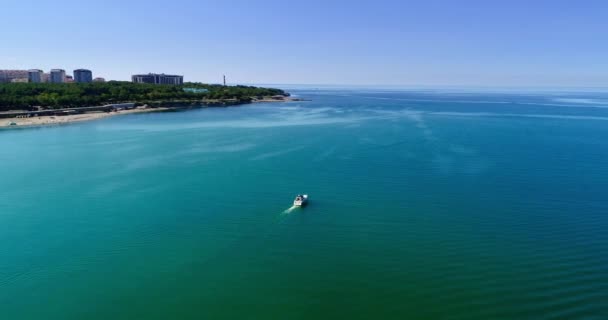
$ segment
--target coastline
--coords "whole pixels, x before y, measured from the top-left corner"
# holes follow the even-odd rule
[[[284,102],[293,102],[308,101],[312,101],[300,98],[294,98],[287,96],[285,96],[280,98],[276,97],[274,98],[270,98],[266,97],[261,99],[254,99],[250,102],[253,103],[257,103]]]
[[[90,121],[121,115],[141,113],[158,112],[191,108],[193,106],[178,103],[177,105],[171,106],[171,103],[162,103],[167,106],[159,106],[143,108],[138,108],[126,110],[120,110],[109,112],[93,112],[69,115],[55,116],[42,116],[23,118],[6,118],[0,119],[0,129],[24,128],[33,127],[59,125],[77,122]],[[250,102],[240,103],[236,100],[225,99],[217,100],[205,100],[198,107],[203,108],[207,107],[237,105],[253,103],[269,103],[303,101],[309,101],[302,99],[285,96],[280,98],[276,97],[266,97],[262,99],[254,99]]]
[[[171,108],[161,107],[155,108],[143,108],[127,110],[123,110],[110,112],[98,112],[59,116],[44,116],[24,118],[10,118],[0,119],[0,128],[17,128],[28,127],[45,126],[67,124],[77,122],[96,120],[119,115],[142,113],[157,112],[171,110]]]

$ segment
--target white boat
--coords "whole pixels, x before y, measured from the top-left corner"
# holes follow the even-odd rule
[[[308,195],[297,195],[294,201],[293,205],[296,206],[301,207],[306,205],[308,200]]]

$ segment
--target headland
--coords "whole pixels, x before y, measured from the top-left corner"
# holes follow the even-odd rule
[[[301,99],[290,97],[289,93],[279,89],[248,86],[228,86],[197,83],[186,83],[182,85],[155,85],[113,81],[105,83],[82,83],[64,84],[42,83],[8,83],[0,84],[0,127],[16,127],[53,125],[100,119],[118,115],[164,111],[178,109],[231,106],[254,103],[301,101]]]

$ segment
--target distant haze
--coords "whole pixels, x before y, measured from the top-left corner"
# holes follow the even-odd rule
[[[3,0],[0,24],[0,69],[20,69],[39,68],[47,72],[52,68],[64,68],[70,75],[77,68],[92,69],[94,77],[127,81],[135,73],[160,72],[184,75],[186,81],[221,82],[224,73],[229,83],[438,85],[553,86],[606,86],[608,82],[608,42],[605,38],[608,31],[608,3],[601,1],[345,1],[210,1],[180,0],[165,2],[113,0],[101,1],[41,1]]]

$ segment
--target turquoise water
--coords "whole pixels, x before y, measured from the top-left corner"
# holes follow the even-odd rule
[[[65,126],[0,131],[0,319],[608,319],[608,94],[588,92],[539,93],[440,91],[404,91],[375,89],[289,88],[292,93],[314,101],[256,105],[125,116]],[[304,209],[288,210],[296,193],[310,193],[311,204]]]

